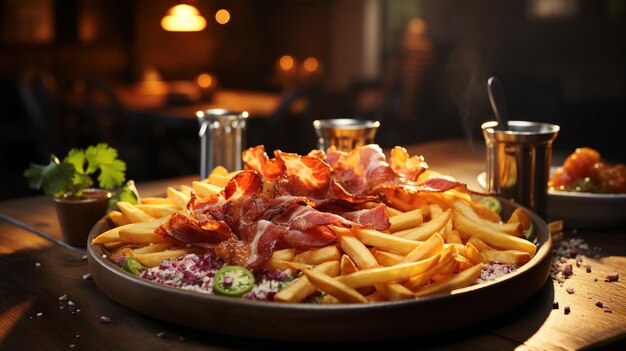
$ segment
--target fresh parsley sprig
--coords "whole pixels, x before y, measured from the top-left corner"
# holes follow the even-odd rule
[[[66,195],[81,196],[84,189],[94,186],[96,178],[99,188],[112,190],[124,184],[125,180],[126,163],[118,158],[118,151],[104,142],[82,149],[72,148],[61,162],[56,156],[52,155],[49,165],[42,165],[33,163],[24,171],[24,175],[28,180],[29,187],[38,190],[43,190],[44,194],[51,196],[58,197]]]

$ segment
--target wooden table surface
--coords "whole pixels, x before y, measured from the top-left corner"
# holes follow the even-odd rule
[[[0,350],[186,350],[291,349],[305,347],[301,345],[228,336],[193,330],[140,315],[110,300],[87,275],[88,267],[83,251],[56,244],[44,236],[58,240],[61,236],[51,199],[39,196],[0,202],[0,292]],[[436,350],[499,350],[516,349],[547,350],[626,349],[626,292],[624,281],[626,262],[626,228],[614,228],[607,230],[578,230],[574,228],[564,231],[564,240],[576,238],[584,241],[589,248],[583,252],[582,266],[577,268],[575,258],[566,259],[574,268],[574,275],[563,282],[551,279],[532,297],[506,314],[484,323],[460,330],[413,339],[344,346],[353,349],[357,347],[406,348],[424,348]],[[483,145],[469,144],[464,141],[448,140],[407,147],[411,153],[424,155],[431,168],[465,182],[472,188],[477,189],[476,175],[484,169]],[[197,176],[190,176],[138,184],[139,192],[145,196],[162,194],[168,185],[190,184]],[[616,282],[605,282],[606,275],[617,271],[621,278]],[[611,312],[595,305],[601,301]],[[571,313],[564,314],[564,306],[571,306]],[[102,323],[101,316],[109,316],[110,322]],[[588,274],[584,267],[588,263],[593,268]],[[555,301],[559,303],[559,309],[552,309]],[[489,302],[485,301],[485,309],[489,309]],[[566,288],[575,288],[572,294]],[[67,300],[59,301],[65,295]]]

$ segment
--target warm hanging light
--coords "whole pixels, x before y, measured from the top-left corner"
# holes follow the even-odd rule
[[[206,21],[204,17],[202,17],[198,9],[193,6],[182,4],[171,7],[161,21],[162,28],[168,31],[185,32],[202,31],[206,26]]]

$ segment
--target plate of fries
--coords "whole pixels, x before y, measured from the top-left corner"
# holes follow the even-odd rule
[[[197,252],[196,248],[179,244],[155,232],[171,215],[185,210],[193,194],[208,196],[221,192],[235,173],[213,173],[206,179],[183,185],[168,187],[163,197],[142,198],[140,204],[118,203],[118,207],[95,225],[88,238],[88,259],[93,279],[105,295],[132,310],[157,319],[197,329],[230,335],[274,340],[308,342],[363,342],[416,336],[452,330],[485,321],[512,309],[538,291],[546,281],[550,271],[552,243],[546,223],[534,213],[505,199],[498,198],[503,208],[499,214],[486,210],[477,200],[457,195],[454,190],[424,195],[427,206],[411,209],[406,200],[402,210],[389,206],[387,210],[391,226],[386,230],[331,226],[338,239],[328,246],[306,250],[276,250],[264,264],[265,268],[288,269],[294,273],[293,283],[277,292],[272,301],[261,301],[215,295],[159,284],[122,269],[115,263],[121,256],[134,258],[145,267],[158,267],[164,260],[175,260],[184,255]],[[515,265],[516,269],[493,280],[480,280],[487,266],[495,262]],[[530,238],[523,237],[523,228],[533,228]],[[312,302],[305,297],[315,293],[322,297]]]

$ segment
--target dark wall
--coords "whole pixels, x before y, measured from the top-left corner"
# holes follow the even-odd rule
[[[423,16],[429,26],[429,36],[438,51],[437,75],[441,82],[435,85],[438,90],[438,110],[447,123],[464,124],[464,133],[481,139],[479,126],[482,121],[493,118],[486,93],[486,81],[489,76],[496,74],[504,84],[510,118],[550,122],[561,125],[561,131],[555,142],[555,148],[566,151],[582,146],[595,147],[610,159],[626,159],[626,146],[619,123],[626,115],[626,1],[597,0],[563,1],[577,6],[561,15],[541,17],[530,9],[542,1],[522,1],[472,0],[468,1],[426,0],[423,4]]]

